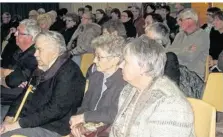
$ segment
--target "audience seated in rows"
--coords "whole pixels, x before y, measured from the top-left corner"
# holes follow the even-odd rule
[[[180,132],[180,137],[195,137],[194,130],[194,117],[192,109],[189,103],[178,87],[170,80],[164,75],[164,69],[166,62],[166,54],[164,48],[159,44],[152,40],[147,37],[142,36],[125,45],[127,46],[124,49],[124,61],[121,65],[123,75],[123,79],[129,83],[126,85],[121,93],[119,100],[118,108],[118,112],[115,120],[111,128],[110,137],[126,137],[124,136],[132,137],[141,136],[145,137],[149,135],[156,137],[165,136],[178,137]]]

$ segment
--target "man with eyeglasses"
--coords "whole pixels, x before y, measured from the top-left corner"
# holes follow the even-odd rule
[[[203,30],[199,28],[199,24],[198,15],[195,10],[187,8],[182,11],[181,11],[178,17],[178,23],[180,27],[181,31],[177,34],[171,46],[169,46],[168,50],[173,52],[178,56],[179,62],[180,64],[185,65],[188,69],[197,73],[200,78],[204,79],[205,69],[205,65],[206,59],[209,54],[209,44],[210,42],[208,34]]]
[[[1,68],[1,104],[9,105],[7,104],[9,104],[22,93],[23,89],[20,85],[23,81],[28,81],[32,73],[36,68],[37,67],[37,63],[36,59],[34,55],[35,51],[34,42],[35,37],[41,30],[36,21],[31,19],[26,19],[22,21],[21,21],[15,33],[16,40],[16,44],[19,46],[20,50],[14,54],[14,58],[16,62],[14,66],[11,67],[13,68]]]

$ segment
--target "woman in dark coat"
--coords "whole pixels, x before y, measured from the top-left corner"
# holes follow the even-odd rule
[[[79,16],[77,14],[73,13],[68,13],[65,18],[66,20],[66,28],[60,33],[64,36],[66,45],[67,45],[70,40],[70,38],[71,38],[73,34],[76,30],[79,24],[80,20],[79,21]]]
[[[131,11],[127,10],[126,10],[122,12],[121,16],[121,20],[123,23],[125,27],[126,31],[127,37],[136,37],[136,32],[137,34],[136,29],[133,23],[133,15]]]

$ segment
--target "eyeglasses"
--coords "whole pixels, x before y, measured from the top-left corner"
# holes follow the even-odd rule
[[[65,20],[68,22],[72,22],[74,20]]]
[[[183,19],[181,18],[177,19],[181,22],[183,22],[183,21],[191,19],[192,18],[185,18]]]
[[[15,35],[19,35],[17,36],[22,35],[28,35],[30,34],[22,33],[17,30],[15,33]]]

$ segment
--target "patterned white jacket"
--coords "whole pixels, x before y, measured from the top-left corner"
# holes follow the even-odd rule
[[[128,84],[121,93],[119,101],[118,113],[114,122],[111,129],[109,137],[195,137],[194,130],[194,118],[193,111],[189,103],[186,98],[177,86],[170,80],[164,76],[155,80],[150,87],[149,87],[140,94],[137,89]]]

